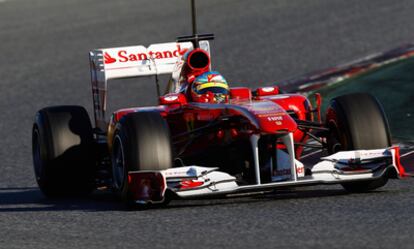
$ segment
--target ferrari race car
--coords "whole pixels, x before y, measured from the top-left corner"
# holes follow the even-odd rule
[[[50,197],[85,194],[97,189],[110,189],[126,202],[136,204],[165,203],[174,198],[194,198],[233,195],[317,184],[341,184],[348,192],[359,192],[373,190],[386,184],[388,179],[404,176],[405,172],[400,162],[399,148],[392,145],[387,119],[379,102],[370,94],[360,93],[341,96],[332,99],[323,120],[321,113],[321,97],[316,93],[314,104],[304,95],[283,92],[276,86],[269,86],[252,89],[245,87],[230,87],[224,77],[211,69],[210,42],[214,35],[195,35],[178,38],[177,42],[155,44],[148,47],[138,46],[98,49],[90,52],[90,66],[93,98],[94,128],[85,109],[79,106],[61,106],[47,107],[37,112],[33,127],[33,157],[36,180],[42,192]],[[163,95],[159,94],[159,105],[148,107],[135,107],[116,110],[107,119],[107,83],[114,79],[149,76],[155,76],[159,93],[158,75],[171,74],[166,91]],[[324,155],[317,163],[307,164],[300,161],[306,147],[322,148]]]

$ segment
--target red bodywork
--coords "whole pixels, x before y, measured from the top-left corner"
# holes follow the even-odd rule
[[[110,126],[114,126],[124,115],[133,112],[153,110],[159,112],[168,122],[173,140],[172,141],[178,151],[192,136],[192,131],[202,128],[220,118],[225,117],[238,118],[236,123],[230,123],[227,127],[217,128],[203,136],[204,139],[195,143],[191,147],[191,151],[198,150],[204,150],[209,146],[237,139],[245,139],[252,133],[256,133],[264,135],[269,134],[284,134],[293,132],[295,142],[302,143],[306,142],[307,137],[303,131],[298,129],[296,122],[292,117],[302,120],[312,121],[311,106],[307,98],[298,94],[282,94],[252,97],[250,89],[246,88],[236,88],[231,91],[231,97],[229,103],[224,104],[204,103],[187,102],[187,97],[183,94],[170,94],[160,97],[160,105],[156,107],[147,107],[122,109],[115,112],[111,121]],[[300,158],[303,146],[296,146],[296,157]]]

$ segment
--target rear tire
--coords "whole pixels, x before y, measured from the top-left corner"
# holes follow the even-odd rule
[[[331,100],[330,107],[328,108],[326,117],[327,127],[331,130],[327,139],[328,147],[328,151],[332,154],[341,151],[351,150],[372,149],[386,148],[391,146],[390,133],[387,119],[382,107],[376,98],[369,94],[363,93],[354,93],[337,97]],[[384,186],[388,180],[388,176],[385,175],[379,179],[364,181],[347,183],[341,184],[348,192],[366,192]]]
[[[129,196],[130,192],[128,184],[128,172],[132,171],[147,170],[157,171],[158,170],[164,170],[172,167],[172,148],[169,128],[167,123],[158,112],[139,112],[129,114],[122,118],[120,122],[117,124],[114,136],[111,155],[112,159],[113,183],[114,190],[118,193],[122,200],[128,203],[131,201]]]
[[[48,197],[76,196],[90,193],[94,189],[95,163],[93,133],[89,117],[85,109],[79,106],[58,106],[41,109],[37,112],[32,131],[32,146],[34,169],[37,183],[41,191]]]

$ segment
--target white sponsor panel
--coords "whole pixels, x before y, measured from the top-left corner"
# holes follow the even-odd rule
[[[166,43],[153,44],[148,47],[140,45],[123,47],[99,49],[91,52],[95,65],[96,63],[95,69],[104,69],[100,71],[105,74],[105,79],[107,80],[112,79],[165,74],[172,73],[176,63],[186,51],[190,50],[194,47],[191,42],[178,43],[176,42],[172,42]],[[208,41],[200,41],[200,47],[209,53],[210,50]]]
[[[277,162],[277,168],[273,169],[272,176],[272,181],[278,181],[290,179],[292,178],[291,170],[291,166],[289,154],[281,150],[277,150],[277,156],[276,154]],[[296,160],[295,161],[296,170],[298,178],[299,177],[304,177],[305,175],[305,171],[304,166],[300,161]]]
[[[179,57],[192,47],[191,43],[166,43],[162,44],[156,44],[152,45],[147,48],[143,46],[135,46],[116,48],[103,49],[104,60],[105,70],[123,69],[130,67],[147,67],[153,64],[159,65],[159,66],[172,64],[172,65],[176,62]]]

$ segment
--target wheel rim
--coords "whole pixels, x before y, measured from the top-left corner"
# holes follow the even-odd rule
[[[336,123],[337,122],[331,121],[328,126],[330,129],[330,131],[328,137],[329,142],[328,145],[328,151],[329,151],[333,154],[340,151],[344,149],[339,136],[339,129]]]
[[[41,175],[43,163],[42,156],[41,148],[40,135],[39,130],[36,128],[34,128],[33,133],[32,149],[33,157],[33,162],[36,179],[38,181],[42,180],[41,179]]]
[[[123,187],[125,179],[125,160],[123,147],[121,138],[117,135],[116,135],[114,140],[113,153],[112,162],[113,168],[112,166],[113,172],[113,182],[114,188],[119,190]]]
[[[330,134],[330,147],[329,149],[334,153],[338,152],[342,150],[342,145],[339,140],[338,136],[338,132],[336,130],[331,133],[333,134]]]

